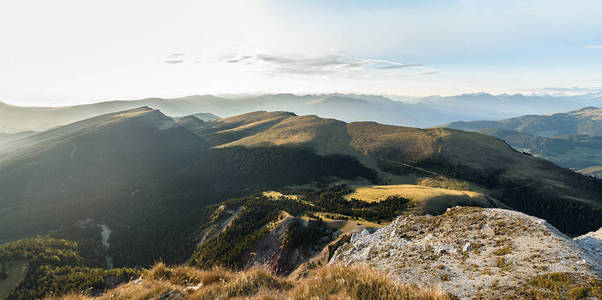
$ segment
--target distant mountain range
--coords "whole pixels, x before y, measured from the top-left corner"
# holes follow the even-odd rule
[[[65,107],[19,107],[0,103],[0,132],[12,133],[27,130],[40,131],[103,114],[115,112],[146,106],[160,110],[170,117],[180,117],[204,112],[208,112],[221,117],[227,117],[260,110],[273,111],[290,111],[300,115],[311,114],[350,122],[357,121],[373,121],[385,124],[418,127],[428,127],[460,120],[468,121],[514,117],[525,114],[543,114],[561,112],[588,106],[602,106],[602,98],[595,95],[581,96],[557,96],[493,95],[481,93],[446,97],[435,96],[420,98],[408,98],[398,97],[399,101],[380,96],[344,94],[332,94],[299,96],[291,94],[273,94],[235,98],[230,98],[208,95],[166,99],[153,98],[128,101],[113,101]]]
[[[559,113],[548,115],[527,115],[514,118],[497,121],[486,121],[454,122],[444,126],[463,130],[478,130],[490,128],[516,131],[544,137],[556,137],[570,135],[579,135],[602,136],[602,109],[593,107],[586,107],[568,112]]]
[[[577,170],[582,170],[582,173],[595,176],[601,176],[599,169],[602,164],[602,109],[591,107],[587,107],[565,113],[560,113],[549,115],[530,115],[496,121],[455,122],[445,125],[445,127],[463,130],[476,131],[495,136],[504,140],[518,150],[527,152],[547,159],[561,166]]]

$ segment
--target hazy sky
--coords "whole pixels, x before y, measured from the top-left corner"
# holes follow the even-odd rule
[[[182,96],[192,94],[286,92],[302,93],[339,92],[410,95],[449,94],[484,91],[494,93],[525,91],[587,90],[602,87],[602,2],[598,0],[515,0],[493,1],[484,0],[416,1],[268,1],[246,0],[237,1],[67,0],[2,0],[0,6],[0,101],[21,105],[49,105],[82,103],[100,100]]]

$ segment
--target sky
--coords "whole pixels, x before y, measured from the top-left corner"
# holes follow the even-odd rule
[[[238,1],[74,0],[0,0],[0,101],[23,106],[69,105],[116,99],[134,99],[148,97],[175,97],[198,94],[321,93],[336,92],[370,94],[424,96],[484,92],[493,93],[578,92],[599,91],[602,85],[602,3],[598,0],[509,0],[335,1],[242,0]]]

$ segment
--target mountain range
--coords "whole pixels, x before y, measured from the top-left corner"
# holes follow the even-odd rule
[[[549,137],[556,137],[570,135],[602,136],[602,109],[594,107],[586,107],[568,112],[558,113],[547,115],[528,115],[497,121],[454,122],[445,126],[448,127],[463,130],[497,129],[510,130],[538,136]]]
[[[170,117],[180,117],[202,112],[209,112],[221,117],[228,117],[259,110],[274,111],[290,111],[300,115],[312,114],[324,117],[333,118],[349,122],[362,121],[373,121],[385,124],[418,127],[428,127],[460,120],[469,121],[487,119],[498,119],[519,116],[525,114],[544,114],[561,112],[588,106],[602,106],[602,98],[597,95],[575,96],[529,96],[520,94],[512,95],[494,95],[479,93],[445,97],[434,96],[419,98],[396,97],[392,99],[380,96],[345,94],[299,95],[287,94],[271,94],[255,96],[225,97],[206,95],[167,99],[152,98],[128,101],[112,101],[64,107],[19,107],[0,103],[0,132],[11,133],[30,130],[40,131],[103,114],[115,112],[146,106],[160,110]]]
[[[573,111],[548,115],[530,115],[496,121],[454,122],[443,126],[462,130],[475,131],[495,136],[504,140],[518,150],[545,158],[561,166],[573,169],[592,176],[599,176],[599,169],[602,164],[602,109],[591,107],[587,107]]]
[[[134,267],[149,267],[157,261],[208,268],[220,266],[241,270],[256,264],[264,265],[276,274],[289,275],[328,261],[336,249],[358,231],[382,227],[398,216],[443,214],[450,207],[463,205],[516,210],[545,220],[567,235],[575,236],[599,229],[602,224],[602,183],[597,179],[579,174],[538,157],[517,151],[500,139],[484,134],[440,127],[423,129],[380,124],[375,122],[352,122],[282,111],[257,111],[224,118],[203,120],[189,113],[181,117],[171,117],[149,106],[96,116],[4,142],[0,148],[0,244],[0,262],[5,265],[32,267],[11,271],[11,278],[28,278],[7,291],[16,298],[44,297],[52,288],[67,292],[94,285],[101,291],[139,273]]]
[[[72,218],[102,217],[124,205],[134,205],[135,210],[158,209],[162,204],[187,209],[187,205],[201,206],[250,190],[273,188],[284,185],[305,183],[331,176],[350,179],[359,176],[372,181],[394,181],[397,176],[412,173],[435,174],[469,182],[489,191],[492,197],[501,197],[502,202],[543,217],[568,233],[582,233],[599,225],[594,219],[577,225],[556,215],[558,211],[535,208],[557,202],[577,210],[600,206],[600,186],[595,182],[548,162],[515,151],[501,140],[479,134],[441,128],[423,129],[385,125],[368,122],[347,123],[315,116],[300,116],[286,112],[257,112],[206,122],[179,122],[155,110],[146,107],[96,117],[57,128],[6,144],[0,150],[0,183],[3,193],[0,205],[3,213],[0,219],[4,229],[0,239],[9,239],[38,232],[44,228],[54,228],[67,219],[61,214],[68,207]],[[529,204],[508,195],[524,186],[528,186],[523,195],[530,195]],[[100,205],[91,214],[89,205]],[[26,224],[19,221],[30,215]]]

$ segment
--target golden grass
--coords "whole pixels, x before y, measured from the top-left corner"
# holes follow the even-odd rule
[[[405,198],[418,203],[425,202],[434,197],[443,196],[457,197],[463,199],[469,199],[477,201],[486,201],[482,193],[470,191],[462,191],[433,187],[417,185],[403,184],[405,185],[375,185],[362,187],[358,187],[354,192],[345,196],[345,198],[349,200],[353,198],[369,202],[379,202],[385,200],[391,196],[397,196]]]
[[[380,228],[385,226],[391,222],[381,222],[381,224],[374,222],[369,221],[361,218],[355,219],[351,219],[351,217],[345,215],[334,213],[321,212],[317,212],[313,214],[318,216],[325,221],[326,221],[329,226],[335,229],[340,230],[344,233],[350,232],[356,230],[357,226],[362,226],[376,228]],[[339,220],[328,217],[330,216],[340,216],[349,218],[349,220]],[[310,219],[306,216],[301,217],[306,220]]]
[[[282,119],[268,130],[262,131],[230,143],[218,146],[218,147],[243,146],[282,145],[290,145],[311,144],[317,147],[317,151],[324,150],[329,153],[334,152],[339,152],[340,148],[348,148],[348,142],[345,136],[345,123],[329,119],[322,119],[315,116],[291,116]]]
[[[384,275],[364,266],[352,266],[346,267],[338,265],[321,267],[315,271],[308,277],[300,281],[287,295],[293,299],[450,299],[452,298],[439,291],[424,290],[418,288],[401,285],[394,282]]]
[[[299,196],[297,195],[286,195],[276,191],[266,191],[262,193],[264,196],[275,199],[279,199],[282,197],[283,197],[290,200],[299,200]]]
[[[399,185],[383,185],[361,186],[356,188],[354,192],[345,196],[346,200],[356,199],[368,202],[379,202],[385,200],[391,196],[398,196],[410,200],[415,206],[406,212],[408,213],[427,214],[437,215],[442,213],[449,207],[458,206],[470,206],[493,207],[494,205],[480,192],[464,190],[457,190],[419,185],[405,184]]]
[[[277,116],[279,117],[268,118],[244,124],[240,126],[232,128],[219,131],[218,134],[221,133],[229,133],[245,131],[252,129],[257,128],[263,125],[270,125],[274,123],[282,120],[282,116]]]
[[[440,291],[430,291],[398,284],[390,280],[386,276],[364,266],[355,266],[347,267],[335,265],[322,267],[312,270],[306,277],[296,280],[290,280],[275,276],[263,269],[255,268],[240,272],[234,272],[220,268],[201,270],[189,267],[181,267],[169,268],[162,264],[158,264],[143,275],[143,280],[135,281],[125,284],[107,292],[96,299],[102,300],[107,299],[268,299],[452,299]],[[76,294],[52,299],[75,300],[89,300],[93,299],[85,295]]]

